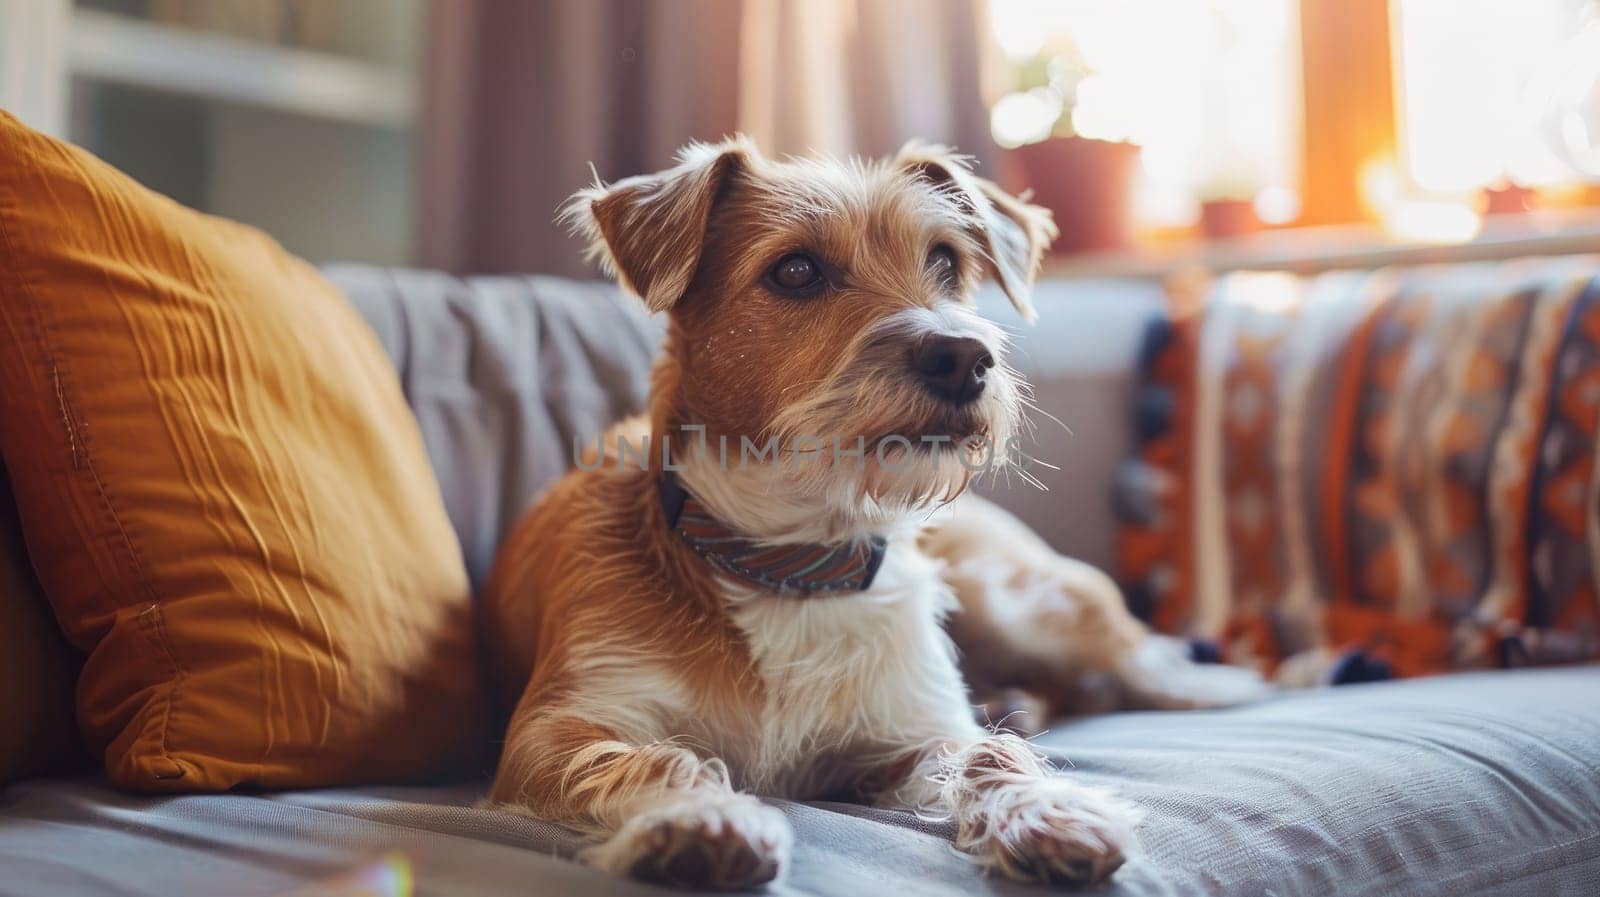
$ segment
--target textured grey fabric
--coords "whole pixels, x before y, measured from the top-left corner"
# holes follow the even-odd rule
[[[440,273],[359,266],[333,266],[325,271],[370,322],[398,369],[405,394],[417,418],[475,587],[483,583],[500,540],[525,510],[538,490],[569,468],[575,439],[591,444],[611,422],[643,408],[650,366],[661,331],[637,303],[607,284],[545,277],[482,277],[465,280]]]
[[[607,424],[643,407],[647,373],[661,330],[637,303],[608,284],[543,277],[483,277],[463,279],[433,272],[336,265],[326,271],[371,323],[394,361],[421,428],[475,585],[481,584],[499,541],[539,489],[569,466],[574,438],[590,443]],[[1127,400],[1133,381],[1133,359],[1144,324],[1162,301],[1159,286],[1141,281],[1041,283],[1035,297],[1041,321],[1028,327],[992,287],[980,297],[981,308],[1013,336],[1012,362],[1033,386],[1038,406],[1029,453],[1040,460],[1028,469],[1048,490],[1043,492],[1012,475],[983,487],[1064,552],[1106,568],[1113,560],[1115,526],[1107,493],[1113,469],[1128,451]]]
[[[1115,787],[1149,809],[1142,831],[1144,850],[1101,895],[1507,895],[1590,897],[1600,893],[1600,668],[1465,675],[1298,693],[1253,706],[1217,712],[1121,714],[1064,724],[1041,741],[1078,778]],[[311,791],[258,796],[130,797],[89,782],[17,783],[0,794],[0,895],[265,895],[333,877],[393,850],[406,854],[416,870],[419,894],[441,895],[668,893],[600,875],[567,860],[578,842],[552,826],[494,811],[470,809],[480,786]],[[948,847],[948,827],[906,814],[845,805],[782,803],[797,833],[794,863],[772,894],[863,895],[1028,894],[1040,890],[986,880]]]

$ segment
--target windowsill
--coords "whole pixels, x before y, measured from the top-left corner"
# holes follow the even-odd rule
[[[1538,255],[1565,255],[1600,251],[1600,210],[1534,212],[1486,217],[1480,234],[1467,242],[1433,243],[1396,238],[1372,224],[1281,229],[1225,240],[1197,241],[1191,244],[1047,257],[1042,277],[1065,278],[1159,278],[1186,268],[1200,268],[1215,272],[1250,269],[1309,273],[1340,269],[1363,269],[1385,266],[1500,259]]]

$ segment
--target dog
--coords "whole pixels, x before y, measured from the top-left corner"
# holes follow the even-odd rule
[[[1106,880],[1134,851],[1141,809],[1111,793],[1060,774],[1019,734],[979,724],[958,661],[958,644],[985,690],[1021,686],[1057,712],[1095,706],[1201,707],[1255,697],[1261,682],[1245,671],[1192,665],[1182,645],[1147,632],[1104,573],[1059,555],[1009,514],[967,492],[976,475],[1017,462],[1009,450],[1028,402],[1026,387],[1004,361],[1005,333],[972,308],[980,280],[992,276],[1025,319],[1032,319],[1031,285],[1055,228],[1048,213],[972,174],[966,159],[938,146],[910,144],[891,160],[767,159],[744,137],[686,147],[673,169],[578,191],[563,213],[605,269],[668,323],[665,346],[653,370],[647,415],[617,430],[616,458],[602,445],[538,499],[504,544],[486,589],[485,634],[498,686],[512,707],[489,805],[573,827],[593,839],[580,858],[604,870],[692,888],[745,889],[773,880],[787,864],[793,836],[783,814],[756,797],[845,797],[953,821],[955,846],[991,872],[1014,880],[1085,884]]]

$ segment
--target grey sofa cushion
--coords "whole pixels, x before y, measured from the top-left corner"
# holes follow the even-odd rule
[[[1600,893],[1600,667],[1455,676],[1297,693],[1263,704],[1216,712],[1121,714],[1064,724],[1040,742],[1076,777],[1115,787],[1150,810],[1141,833],[1145,849],[1101,895],[1507,895],[1591,897]],[[12,785],[0,797],[0,895],[264,895],[338,875],[394,850],[411,859],[421,895],[670,893],[602,876],[561,858],[578,846],[570,835],[538,821],[470,807],[480,787],[335,790],[276,794],[145,798],[118,794],[93,783],[36,781]],[[824,803],[781,803],[797,832],[794,863],[773,894],[858,895],[1030,894],[1043,891],[986,880],[948,847],[949,828],[903,813]]]

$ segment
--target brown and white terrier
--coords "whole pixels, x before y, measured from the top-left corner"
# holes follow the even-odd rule
[[[911,144],[890,161],[767,160],[744,138],[686,148],[674,169],[579,191],[566,212],[602,263],[669,323],[665,348],[654,370],[648,417],[620,430],[650,449],[572,471],[541,497],[502,548],[486,597],[486,630],[501,691],[515,702],[489,803],[576,828],[596,839],[582,858],[603,869],[685,886],[736,889],[767,883],[787,864],[793,838],[784,814],[754,795],[801,799],[845,796],[953,821],[956,846],[993,872],[1015,879],[1091,884],[1109,877],[1134,850],[1138,807],[1055,771],[1023,738],[979,725],[958,662],[958,648],[982,687],[1019,686],[1046,697],[1053,712],[1076,710],[1095,688],[1130,706],[1181,707],[1228,703],[1256,695],[1261,684],[1245,671],[1191,665],[1179,643],[1147,633],[1103,573],[1059,555],[1005,511],[964,493],[980,465],[1003,464],[1027,403],[1025,386],[1003,360],[1004,333],[972,308],[980,279],[991,274],[1026,319],[1033,277],[1055,229],[1047,212],[1004,193],[942,148]]]

